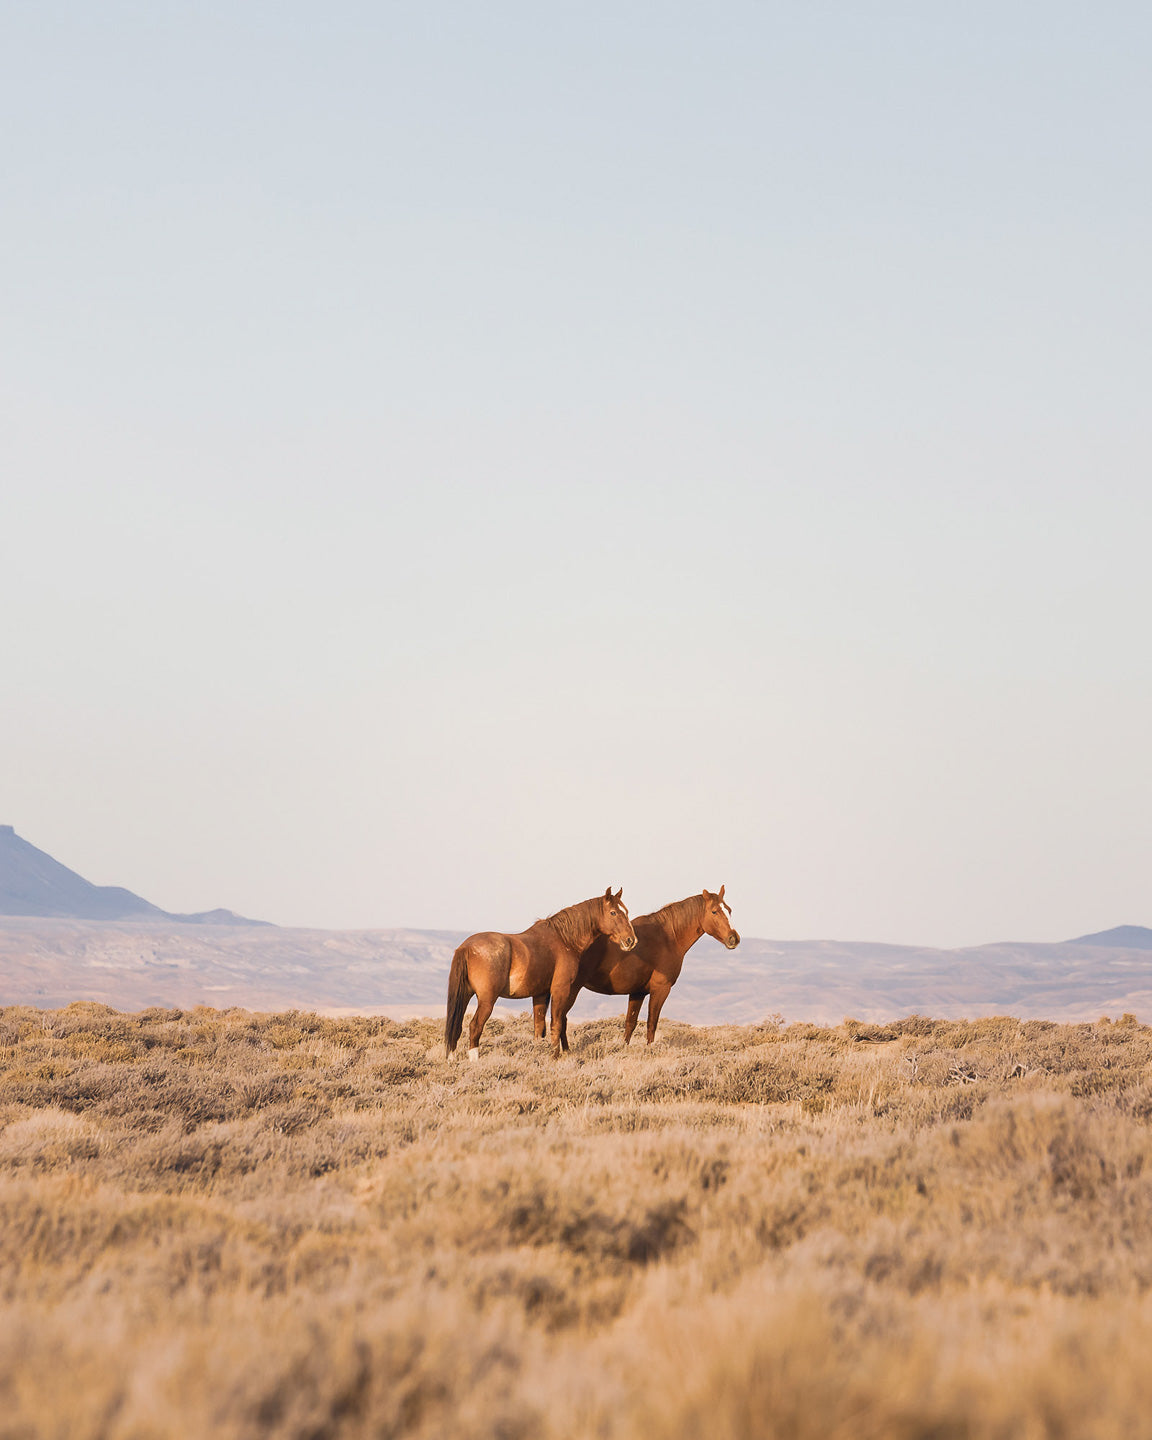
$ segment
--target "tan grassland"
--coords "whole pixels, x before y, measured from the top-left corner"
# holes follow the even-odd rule
[[[1152,1436],[1152,1030],[1130,1020],[1070,1026],[1006,1019],[698,1029],[664,1020],[656,1046],[623,1051],[618,1021],[573,1025],[571,1057],[556,1064],[531,1039],[528,1015],[492,1020],[482,1063],[445,1062],[437,1023],[200,1010],[122,1014],[85,1002],[60,1011],[0,1009],[0,1436],[84,1440],[160,1437],[653,1437],[931,1440]]]

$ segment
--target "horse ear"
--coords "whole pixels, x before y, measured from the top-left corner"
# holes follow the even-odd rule
[[[618,903],[621,899],[622,895],[622,887],[620,887],[615,894],[614,898]]]
[[[718,898],[723,901],[725,890],[725,885],[722,884],[718,893]]]
[[[608,900],[612,900],[612,889],[610,884],[606,889],[604,895],[604,899]]]

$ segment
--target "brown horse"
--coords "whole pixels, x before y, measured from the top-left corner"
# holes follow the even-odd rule
[[[610,940],[624,953],[636,947],[638,941],[621,898],[622,889],[613,894],[610,885],[603,895],[571,906],[535,923],[525,931],[514,935],[485,931],[469,937],[455,951],[449,977],[445,1039],[447,1056],[455,1052],[468,1002],[475,993],[478,1002],[469,1029],[469,1060],[478,1060],[480,1035],[498,997],[524,998],[541,994],[552,1003],[552,1055],[560,1055],[562,1025],[576,992],[575,983],[581,955],[597,937]]]
[[[653,1042],[661,1009],[680,973],[685,954],[703,934],[708,934],[732,950],[741,940],[724,912],[732,913],[724,898],[724,885],[716,895],[708,891],[671,903],[656,912],[635,918],[634,926],[638,944],[626,952],[606,936],[597,936],[583,953],[571,997],[560,1024],[560,1043],[567,1050],[567,1011],[582,987],[601,994],[629,994],[624,1033],[625,1044],[629,1043],[636,1026],[644,996],[648,996],[647,1045]],[[543,1039],[548,995],[542,992],[534,995],[534,1034]],[[553,1036],[557,1030],[555,1006],[552,1020]]]

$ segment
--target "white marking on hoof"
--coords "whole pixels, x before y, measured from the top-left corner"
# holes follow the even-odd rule
[[[478,1062],[480,1053],[478,1047],[468,1049],[468,1056],[470,1062]]]

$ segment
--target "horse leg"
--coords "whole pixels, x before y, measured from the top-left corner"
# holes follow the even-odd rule
[[[569,1052],[568,1030],[567,1025],[568,1014],[573,1006],[580,992],[581,988],[578,981],[574,981],[569,991],[568,997],[560,1018],[560,1041],[563,1052]]]
[[[495,994],[477,992],[477,1008],[470,1023],[469,1036],[469,1061],[479,1061],[479,1042],[482,1031],[493,1010],[496,998]]]
[[[624,1044],[628,1045],[636,1027],[644,997],[644,991],[629,997],[624,1030]]]
[[[658,989],[654,988],[650,989],[649,996],[647,1018],[647,1045],[653,1044],[660,1012],[670,990],[670,986]]]
[[[559,1059],[561,1052],[563,1023],[572,1000],[572,987],[570,982],[561,977],[554,977],[551,998],[552,1015],[551,1024],[551,1038],[553,1059]]]
[[[548,993],[533,997],[533,1035],[535,1039],[542,1040],[546,1038],[546,1023],[548,1000]]]

